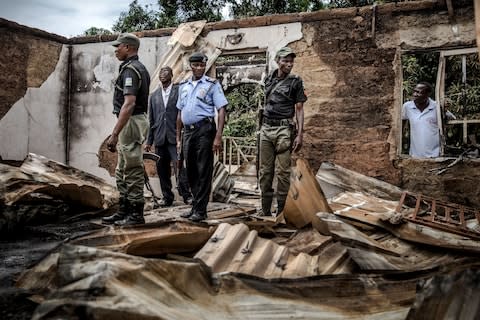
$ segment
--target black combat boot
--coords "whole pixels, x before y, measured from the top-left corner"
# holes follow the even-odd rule
[[[125,219],[129,213],[130,209],[130,205],[127,199],[125,198],[120,198],[119,201],[119,207],[117,212],[112,215],[108,216],[102,218],[102,223],[107,224],[112,224],[118,221]]]
[[[140,202],[136,202],[136,203],[131,204],[131,209],[130,213],[125,219],[118,221],[114,222],[116,226],[129,226],[134,225],[145,224],[144,215],[143,217],[144,209],[144,203]]]
[[[262,197],[261,202],[262,208],[260,212],[257,214],[260,216],[272,216],[271,210],[272,200],[271,198],[266,197]]]
[[[285,205],[286,201],[277,200],[277,211],[276,215],[278,216],[281,212],[282,213],[285,207]]]

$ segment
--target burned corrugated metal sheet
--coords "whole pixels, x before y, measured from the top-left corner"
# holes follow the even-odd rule
[[[37,266],[20,277],[18,286],[34,294],[32,298],[40,303],[32,318],[37,319],[67,318],[72,319],[218,319],[356,319],[370,320],[386,319],[450,319],[444,315],[467,315],[465,319],[476,319],[478,315],[478,271],[471,272],[458,266],[456,273],[450,270],[418,273],[399,272],[388,275],[352,275],[320,276],[297,279],[268,280],[239,274],[228,274],[214,275],[203,264],[195,262],[149,259],[81,246],[63,245],[59,251],[47,257]],[[472,298],[471,303],[462,303],[463,297]]]
[[[319,185],[308,164],[305,159],[298,159],[295,167],[292,168],[292,173],[290,179],[290,186],[285,207],[283,212],[286,220],[300,229],[310,223],[316,226],[319,231],[322,227],[321,222],[315,214],[318,212],[332,212],[324,195],[322,190]]]
[[[12,232],[23,228],[27,225],[51,222],[60,217],[69,217],[80,212],[91,211],[90,214],[97,214],[101,211],[114,205],[118,200],[118,193],[115,188],[99,178],[82,171],[35,154],[29,154],[20,167],[0,164],[0,232]]]
[[[371,194],[383,199],[396,200],[401,196],[402,190],[395,186],[386,182],[370,177],[366,176],[354,171],[349,170],[333,163],[323,162],[316,174],[316,177],[319,182],[322,189],[328,198],[329,198],[343,191],[351,191],[362,192],[367,194]]]
[[[28,201],[32,194],[39,193],[87,207],[96,208],[107,208],[118,202],[118,193],[114,187],[97,177],[77,169],[62,164],[39,155],[30,153],[19,168],[2,165],[2,173],[0,177],[0,185],[2,185],[3,192],[0,199],[8,206],[20,201]]]
[[[237,275],[218,275],[213,282],[208,269],[197,263],[147,259],[80,246],[64,245],[60,251],[44,260],[43,264],[23,275],[17,285],[34,293],[43,301],[36,310],[33,319],[48,319],[54,317],[112,319],[122,318],[149,319],[157,318],[168,319],[352,319],[405,319],[414,298],[417,279],[408,276],[400,281],[386,280],[381,277],[355,276],[308,278],[296,281],[275,281]]]
[[[279,245],[270,240],[259,237],[257,231],[251,230],[244,224],[231,225],[224,223],[219,225],[214,234],[201,250],[194,257],[200,259],[216,273],[223,272],[233,272],[249,274],[265,278],[297,278],[323,274],[335,274],[344,272],[343,263],[348,259],[347,249],[338,243],[332,243],[323,249],[321,254],[313,256],[300,252],[296,255],[291,254],[288,247]],[[331,239],[327,237],[323,239],[327,242]]]
[[[157,256],[170,253],[183,253],[194,252],[200,249],[207,241],[213,233],[215,228],[206,226],[193,225],[189,223],[174,222],[158,225],[147,224],[131,228],[119,228],[109,227],[88,235],[73,240],[71,244],[83,245],[135,255],[144,256]]]

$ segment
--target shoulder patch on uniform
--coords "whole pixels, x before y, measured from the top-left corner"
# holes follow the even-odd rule
[[[131,77],[127,77],[126,79],[125,77],[125,81],[124,85],[127,86],[133,86],[133,79]]]

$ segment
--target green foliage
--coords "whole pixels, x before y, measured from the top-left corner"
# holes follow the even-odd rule
[[[178,8],[177,1],[165,0],[159,0],[158,2],[159,10],[157,16],[158,21],[157,26],[159,28],[170,27],[174,27],[180,24],[180,22],[177,16],[177,12]]]
[[[447,56],[445,62],[445,97],[443,105],[445,109],[451,112],[459,119],[480,119],[480,63],[478,58],[478,54]],[[418,82],[427,81],[434,84],[436,80],[437,74],[439,54],[432,52],[433,53],[413,54],[402,55],[402,60],[404,96],[404,100],[410,99],[413,88]],[[445,154],[458,155],[464,151],[464,130],[462,124],[444,124],[445,140]],[[467,131],[468,135],[474,135],[477,140],[480,140],[480,126],[477,124],[469,124]],[[403,128],[402,145],[402,152],[408,151],[408,128]],[[466,74],[464,76],[462,62],[465,59]]]
[[[435,52],[430,53],[408,54],[402,55],[403,84],[403,95],[404,101],[410,100],[415,86],[417,83],[426,81],[430,83],[434,88],[436,81],[439,59],[439,53]]]
[[[458,118],[468,117],[470,119],[480,119],[480,84],[473,85],[458,83],[452,83],[448,88],[446,94],[447,99],[448,97],[448,103],[447,108]]]
[[[234,0],[226,0],[226,2],[230,7],[230,14],[235,18],[240,18],[273,14],[300,12],[308,12],[322,9],[326,6],[322,0],[314,0],[310,1],[306,0],[246,0],[242,1]]]
[[[120,16],[113,26],[112,30],[120,33],[155,29],[158,23],[157,20],[157,13],[149,8],[149,4],[144,7],[140,6],[137,0],[135,0],[130,3],[128,11],[124,11],[120,13]]]
[[[468,54],[466,57],[466,82],[463,84],[462,56],[451,56],[446,58],[445,100],[446,108],[454,114],[458,118],[480,119],[480,63],[478,58],[478,54]]]
[[[182,0],[177,2],[177,10],[176,14],[177,18],[180,22],[186,22],[200,20],[206,20],[209,22],[216,21],[220,21],[222,18],[222,10],[225,4],[225,0]]]
[[[90,27],[90,28],[84,31],[82,35],[85,36],[104,35],[109,35],[113,33],[111,31],[107,29],[94,27]]]
[[[224,136],[238,137],[253,137],[256,129],[256,112],[251,111],[246,113],[240,114],[237,113],[233,114],[229,114],[228,120],[225,126],[224,131]]]
[[[258,107],[262,104],[264,97],[263,90],[261,86],[254,84],[242,84],[234,88],[226,94],[227,99],[229,103],[228,108],[228,120],[225,126],[224,133],[225,136],[243,137],[253,137],[255,133],[257,122],[257,113]]]
[[[168,27],[175,27],[184,22],[200,20],[215,21],[221,20],[222,16],[222,10],[226,0],[157,0],[158,9],[154,10],[150,5],[143,6],[138,4],[138,0],[135,0],[130,3],[128,11],[121,12],[120,16],[112,28],[116,32],[127,32],[147,30]]]

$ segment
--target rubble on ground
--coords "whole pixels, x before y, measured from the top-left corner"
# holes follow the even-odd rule
[[[150,210],[145,213],[146,224],[132,227],[101,226],[101,211],[85,217],[93,229],[77,234],[55,248],[35,265],[21,274],[16,284],[37,305],[33,319],[70,318],[205,319],[447,319],[449,315],[463,315],[461,319],[473,319],[480,316],[477,303],[466,304],[461,301],[476,301],[478,294],[480,238],[479,210],[435,200],[421,195],[411,194],[385,183],[331,164],[323,164],[315,176],[305,160],[299,159],[291,177],[291,186],[284,212],[274,217],[257,216],[258,197],[254,177],[236,178],[234,186],[227,182],[226,203],[211,202],[208,207],[208,219],[196,224],[179,216],[191,208],[185,205]],[[45,159],[33,162],[49,164],[40,176],[61,177],[61,183],[54,179],[37,178],[50,190],[70,184],[77,188],[96,185],[97,180],[64,166],[55,166]],[[15,190],[24,190],[32,183],[27,179],[17,179],[18,183],[9,183],[9,199],[14,199]],[[111,204],[112,199],[105,186],[98,184],[98,205]],[[74,183],[72,177],[82,177]],[[218,180],[229,181],[225,176]]]

